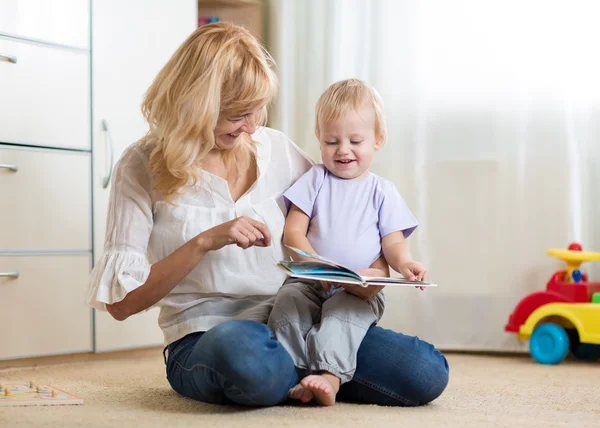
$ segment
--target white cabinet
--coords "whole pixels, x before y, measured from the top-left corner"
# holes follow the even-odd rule
[[[96,261],[102,255],[109,190],[110,172],[126,146],[141,138],[148,131],[140,109],[144,94],[160,69],[197,25],[197,0],[128,0],[0,0],[0,317],[11,327],[0,329],[0,360],[4,359],[94,351],[98,352],[161,345],[164,339],[157,323],[158,309],[139,314],[123,322],[117,322],[104,312],[93,313],[84,303],[93,250]]]
[[[100,311],[96,311],[95,316],[95,348],[96,352],[103,352],[158,346],[163,344],[163,335],[157,323],[159,311],[157,307],[149,311],[137,314],[124,321],[120,322],[115,321],[107,312]]]
[[[89,21],[90,5],[88,0],[0,0],[0,34],[22,38],[31,39],[47,43],[87,49],[89,48]]]
[[[89,0],[0,0],[0,314],[3,326],[0,330],[0,359],[40,356],[93,351],[92,310],[84,305],[84,291],[92,260],[91,229],[92,217],[91,196],[90,91]]]
[[[141,104],[146,91],[159,71],[178,47],[197,26],[197,0],[179,0],[175,2],[167,2],[163,0],[93,0],[92,5],[92,82],[93,116],[92,125],[94,168],[94,248],[96,261],[103,252],[107,208],[110,185],[105,188],[104,184],[111,171],[111,149],[113,162],[117,161],[125,148],[145,135],[148,128],[141,113]],[[144,313],[138,314],[123,322],[114,321],[108,314],[97,312],[95,322],[96,352],[162,344],[163,338],[157,323],[157,309]]]
[[[0,330],[0,360],[4,359],[83,352],[88,352],[92,350],[90,309],[83,305],[83,286],[86,282],[90,267],[91,255],[87,253],[78,255],[28,255],[16,256],[0,255],[0,312],[3,326]]]
[[[0,227],[0,250],[35,251],[70,251],[91,250],[91,170],[90,153],[82,152],[53,150],[0,145]]]
[[[89,150],[90,101],[89,96],[89,53],[13,39],[0,39],[0,142],[67,148],[85,149]]]

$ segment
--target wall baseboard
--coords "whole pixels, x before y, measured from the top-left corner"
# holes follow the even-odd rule
[[[5,360],[0,361],[0,371],[9,369],[24,368],[67,364],[98,361],[119,359],[138,358],[148,358],[161,356],[163,347],[152,347],[148,348],[100,353],[84,353],[61,355]]]

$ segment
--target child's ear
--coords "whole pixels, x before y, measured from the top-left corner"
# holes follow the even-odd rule
[[[375,151],[379,151],[384,145],[385,141],[383,136],[379,136],[376,140],[375,145]]]

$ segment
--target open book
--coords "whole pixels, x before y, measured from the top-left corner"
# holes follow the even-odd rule
[[[359,285],[365,287],[369,285],[396,286],[432,287],[438,285],[429,282],[417,281],[410,281],[404,278],[376,277],[363,277],[352,270],[316,254],[304,251],[290,246],[286,246],[292,251],[305,258],[309,258],[316,261],[282,261],[277,264],[290,276],[303,279],[319,280],[329,282],[353,284]]]

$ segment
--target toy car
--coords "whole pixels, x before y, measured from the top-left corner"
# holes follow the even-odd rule
[[[520,340],[530,339],[530,355],[541,364],[559,364],[570,351],[576,359],[594,360],[600,357],[600,282],[588,282],[588,276],[581,273],[579,267],[583,261],[600,260],[600,253],[582,251],[580,244],[571,244],[568,249],[549,249],[547,254],[566,261],[567,270],[556,272],[547,283],[546,290],[532,293],[520,301],[509,318],[505,331],[517,334]]]

